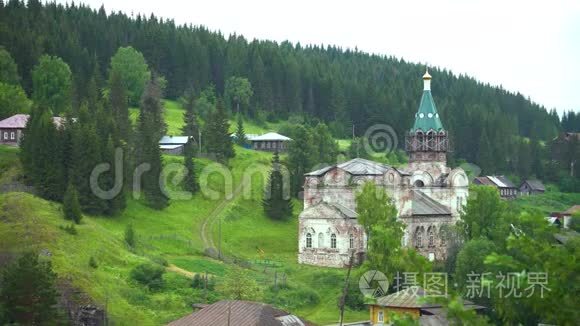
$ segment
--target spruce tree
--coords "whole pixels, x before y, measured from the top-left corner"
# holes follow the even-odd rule
[[[193,152],[194,150],[191,144],[187,144],[185,148],[184,159],[185,172],[186,174],[183,181],[184,190],[194,193],[199,190],[199,186],[195,170],[195,167],[193,157]]]
[[[300,125],[296,127],[295,137],[292,142],[290,142],[288,149],[288,167],[291,173],[291,187],[293,196],[298,196],[301,192],[304,181],[304,174],[308,172],[313,166],[313,160],[315,149],[313,145],[311,131]]]
[[[477,162],[482,170],[483,173],[488,174],[492,174],[495,172],[493,150],[485,129],[483,129],[479,141],[479,150],[477,156]]]
[[[331,134],[329,129],[324,123],[320,123],[314,128],[313,135],[313,143],[316,148],[314,154],[314,160],[316,164],[321,164],[321,163],[329,165],[335,162],[337,158],[338,152],[338,143],[334,139]]]
[[[236,138],[236,142],[239,146],[243,146],[247,144],[247,139],[245,131],[243,124],[243,118],[241,113],[237,113],[237,121]]]
[[[16,261],[4,269],[2,273],[0,292],[0,304],[4,309],[4,315],[2,319],[2,324],[17,325],[48,325],[59,324],[58,319],[58,315],[55,307],[57,302],[57,292],[55,287],[56,275],[53,271],[50,261],[40,261],[38,255],[32,252],[27,252]]]
[[[204,129],[205,147],[208,153],[215,156],[217,160],[224,161],[235,156],[232,139],[229,130],[229,122],[221,100],[218,100],[216,104],[216,108],[209,116]]]
[[[160,99],[160,90],[157,84],[156,78],[151,78],[147,85],[141,101],[140,114],[138,123],[137,138],[138,138],[137,161],[140,164],[145,163],[150,165],[150,170],[143,175],[142,182],[142,187],[146,202],[151,207],[155,209],[162,209],[169,205],[169,200],[164,193],[160,181],[163,163],[159,146],[159,141],[161,133],[160,129],[164,123],[159,121],[160,116],[162,120],[162,107]]]
[[[184,100],[184,106],[185,110],[183,120],[184,118],[184,124],[182,128],[182,135],[193,136],[196,140],[199,136],[199,125],[196,112],[195,111],[195,100],[194,93],[190,91],[186,96]]]
[[[107,191],[115,187],[116,179],[115,172],[117,168],[116,164],[123,164],[123,162],[116,162],[115,157],[115,151],[114,142],[112,136],[109,136],[108,140],[104,148],[102,155],[106,163],[110,164],[110,170],[106,172],[102,178],[104,179],[102,183],[102,189]],[[122,185],[119,193],[112,198],[107,200],[104,212],[106,215],[113,216],[118,215],[126,206],[125,184],[121,179]]]
[[[121,140],[127,143],[129,139],[129,135],[131,128],[131,123],[129,119],[128,101],[125,88],[121,79],[119,73],[113,71],[111,74],[110,83],[109,100],[113,118],[114,118],[116,133]]]
[[[73,221],[77,224],[79,224],[82,218],[82,214],[77,191],[72,181],[68,186],[64,196],[63,203],[63,209],[65,218]]]
[[[292,211],[293,207],[290,194],[289,184],[284,185],[284,178],[282,171],[278,151],[273,154],[272,167],[263,200],[264,213],[271,218],[280,220],[288,218],[292,216]]]

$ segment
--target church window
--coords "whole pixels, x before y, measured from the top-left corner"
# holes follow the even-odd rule
[[[435,243],[434,234],[434,227],[430,227],[428,230],[428,245],[429,247],[433,247]]]
[[[349,248],[352,249],[354,248],[354,235],[352,234],[350,234],[349,243]]]
[[[306,247],[308,248],[312,248],[312,237],[311,233],[307,233],[306,236]]]
[[[414,186],[417,187],[424,187],[424,182],[421,180],[417,180],[414,182]]]
[[[423,246],[423,230],[422,226],[420,229],[419,226],[416,230],[415,235],[415,247],[420,248]]]
[[[323,233],[319,233],[318,238],[318,246],[319,248],[323,248],[324,246],[324,235]]]
[[[331,248],[334,249],[337,247],[336,236],[337,235],[333,234],[331,236]]]

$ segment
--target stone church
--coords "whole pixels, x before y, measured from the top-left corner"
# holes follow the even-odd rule
[[[431,260],[446,260],[446,241],[441,235],[442,226],[455,223],[459,218],[461,208],[466,202],[468,194],[468,179],[462,168],[450,169],[446,163],[446,155],[449,148],[448,134],[441,121],[431,93],[431,77],[427,71],[423,77],[424,89],[414,124],[406,136],[405,145],[409,158],[409,164],[400,168],[359,158],[310,172],[305,175],[304,194],[304,209],[299,216],[299,263],[322,266],[341,267],[347,266],[352,254],[357,265],[364,259],[366,247],[366,234],[357,220],[355,197],[357,191],[366,181],[371,181],[386,189],[396,205],[399,218],[406,226],[404,238],[400,240],[404,246],[411,246]]]

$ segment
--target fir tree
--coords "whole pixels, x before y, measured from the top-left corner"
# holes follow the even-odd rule
[[[186,174],[183,181],[184,187],[185,190],[194,193],[199,190],[199,186],[196,175],[193,157],[193,149],[192,145],[188,143],[185,148],[184,159],[185,172]]]
[[[235,156],[231,135],[229,131],[229,122],[221,101],[219,99],[216,104],[216,109],[210,114],[204,130],[205,142],[205,147],[207,152],[214,155],[219,161],[224,161]]]
[[[477,161],[483,173],[490,174],[495,173],[494,165],[494,161],[493,150],[486,131],[484,129],[481,134],[479,141],[479,149],[477,157]]]
[[[58,315],[55,308],[57,301],[57,292],[55,287],[56,275],[53,271],[50,261],[41,262],[36,253],[31,252],[27,252],[14,263],[10,265],[3,270],[0,291],[0,304],[4,309],[3,324],[18,325],[47,325],[58,324]]]
[[[63,209],[65,218],[73,221],[77,224],[79,224],[82,218],[82,214],[81,209],[78,198],[78,194],[76,189],[73,183],[69,183],[69,184],[65,193],[63,201]]]
[[[131,127],[131,123],[129,119],[128,101],[125,88],[118,72],[112,72],[110,82],[109,100],[113,118],[115,123],[116,133],[121,140],[128,143]]]
[[[243,118],[240,112],[237,115],[237,120],[236,139],[236,143],[241,146],[243,146],[247,143],[247,139],[245,131],[243,124]]]
[[[115,148],[112,136],[109,136],[102,155],[106,162],[106,163],[110,164],[110,170],[103,175],[103,189],[107,191],[115,187],[115,183],[120,181],[115,180],[117,167],[116,164],[123,164],[123,162],[116,162],[115,155]],[[126,205],[125,185],[122,179],[121,181],[122,185],[119,193],[112,198],[106,201],[106,207],[104,212],[106,215],[113,216],[118,215],[121,211],[125,209]]]
[[[271,218],[280,220],[288,218],[292,216],[292,211],[293,207],[290,194],[289,184],[284,184],[285,179],[283,175],[278,152],[275,152],[273,156],[272,167],[269,178],[263,201],[263,207],[266,214]],[[288,177],[285,181],[289,181]]]
[[[301,192],[304,180],[304,174],[308,172],[314,165],[312,159],[315,150],[313,145],[311,132],[303,126],[299,125],[296,129],[294,140],[289,144],[288,151],[288,166],[291,173],[291,187],[293,196],[298,196]]]
[[[199,125],[196,112],[195,111],[195,98],[193,92],[191,92],[184,98],[184,106],[185,110],[183,120],[184,120],[184,124],[182,128],[182,135],[193,136],[196,140],[199,136]]]
[[[141,101],[141,107],[138,125],[138,148],[137,152],[139,164],[144,163],[149,164],[150,170],[143,175],[142,186],[146,201],[149,206],[155,209],[162,209],[169,205],[169,200],[164,193],[160,182],[162,175],[162,165],[163,165],[160,148],[158,143],[161,135],[160,128],[164,123],[159,121],[162,117],[162,107],[160,99],[160,91],[155,77],[151,79],[147,85]]]

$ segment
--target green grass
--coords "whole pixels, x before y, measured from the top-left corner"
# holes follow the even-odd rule
[[[565,193],[557,191],[548,185],[547,191],[543,194],[528,196],[521,196],[512,202],[513,205],[522,209],[531,210],[537,210],[543,213],[547,216],[552,212],[563,211],[569,208],[573,205],[580,203],[580,193]]]

